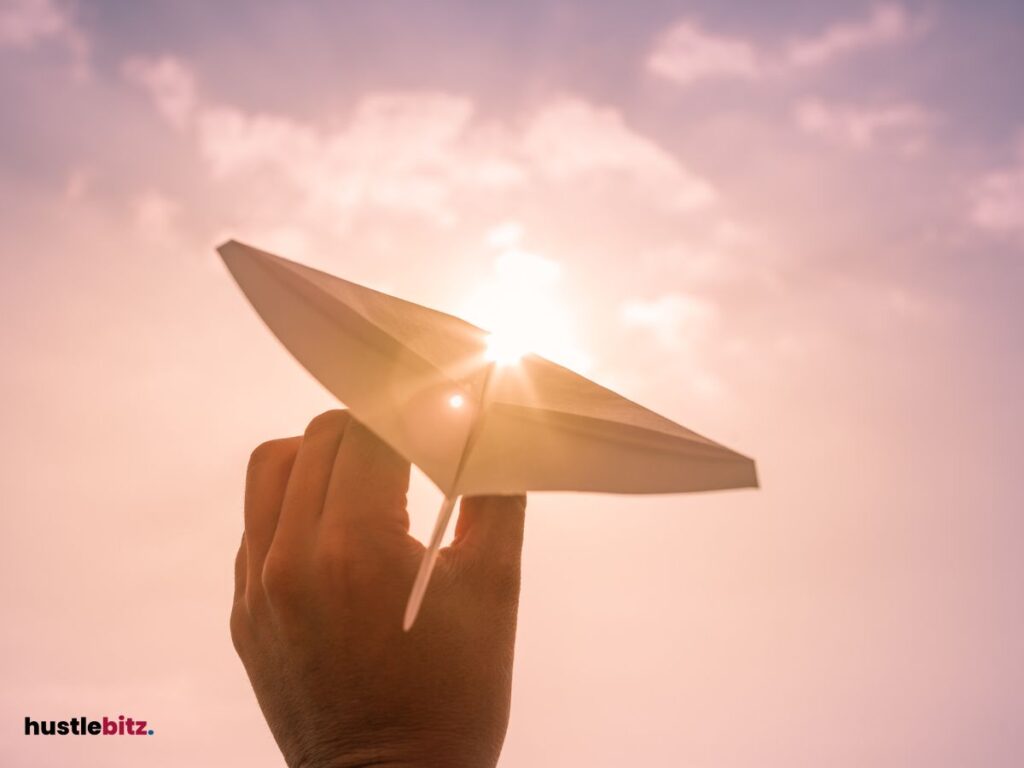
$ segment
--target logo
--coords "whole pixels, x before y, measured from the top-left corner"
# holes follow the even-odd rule
[[[24,732],[26,736],[65,736],[69,735],[84,736],[140,736],[153,735],[154,731],[146,721],[120,715],[116,720],[105,716],[100,720],[93,720],[83,716],[68,720],[44,720],[38,721],[26,716],[24,720]]]

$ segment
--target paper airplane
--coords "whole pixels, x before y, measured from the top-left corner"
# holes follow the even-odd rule
[[[689,492],[757,486],[755,462],[540,356],[527,354],[514,361],[495,359],[493,341],[487,332],[456,317],[361,286],[231,240],[218,249],[229,270],[262,319],[297,360],[348,408],[353,416],[424,473],[446,496],[408,601],[403,625],[411,628],[425,592],[457,496],[553,490],[639,494]]]

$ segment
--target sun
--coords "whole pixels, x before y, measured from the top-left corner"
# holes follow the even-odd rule
[[[519,362],[522,357],[531,351],[531,345],[527,338],[518,338],[514,335],[507,335],[503,333],[491,333],[486,340],[486,350],[485,355],[486,359],[499,365],[513,365]]]
[[[557,293],[561,267],[558,262],[515,247],[505,247],[496,259],[494,275],[483,282],[470,297],[463,310],[465,317],[488,331],[486,359],[499,365],[514,365],[525,355],[532,352],[572,369],[583,372],[587,366],[587,359],[572,335],[572,315]]]

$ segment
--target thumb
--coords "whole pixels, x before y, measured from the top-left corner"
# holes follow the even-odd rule
[[[471,496],[462,498],[452,548],[468,559],[488,562],[498,567],[518,566],[522,550],[526,500],[526,496],[521,494],[508,496]]]

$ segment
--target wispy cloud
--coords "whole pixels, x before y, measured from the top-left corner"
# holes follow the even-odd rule
[[[125,76],[131,81],[143,86],[149,93],[161,115],[178,128],[182,128],[192,116],[197,102],[195,79],[190,68],[177,58],[172,56],[163,56],[158,58],[132,58],[125,62],[122,68]]]
[[[72,72],[76,77],[83,78],[89,74],[89,47],[88,40],[68,10],[49,0],[5,0],[0,7],[0,46],[27,49],[48,41],[56,42],[67,49],[72,59]]]
[[[705,31],[696,22],[685,20],[677,23],[665,32],[656,43],[646,61],[649,72],[684,85],[706,78],[723,77],[755,78],[762,72],[758,53],[754,45],[744,39],[723,36]]]
[[[495,226],[488,231],[486,235],[485,241],[489,246],[497,248],[513,247],[519,244],[523,236],[524,230],[521,223],[513,220],[509,220]]]
[[[200,151],[214,177],[247,182],[251,192],[262,190],[273,196],[302,201],[309,212],[333,218],[343,228],[360,209],[373,207],[422,216],[439,224],[454,222],[453,196],[464,189],[501,189],[521,183],[525,169],[502,149],[500,140],[474,131],[473,120],[474,103],[464,97],[440,93],[412,93],[375,93],[360,99],[348,124],[329,127],[281,116],[249,113],[233,107],[218,106],[202,108],[197,121]]]
[[[21,47],[30,47],[39,41],[65,34],[70,26],[70,21],[68,15],[48,0],[10,0],[0,7],[0,44]]]
[[[650,300],[632,300],[624,304],[621,311],[623,322],[629,327],[641,328],[650,331],[658,341],[666,347],[673,348],[702,337],[708,326],[716,317],[716,309],[713,304],[695,296],[678,293],[669,293]]]
[[[715,192],[711,185],[688,170],[673,156],[654,142],[631,129],[617,110],[594,105],[580,98],[567,97],[550,101],[528,119],[520,150],[533,170],[554,181],[568,181],[585,176],[611,175],[651,192],[660,203],[674,209],[686,210],[705,206],[714,200]]]
[[[922,106],[912,103],[900,103],[871,106],[829,103],[815,99],[807,99],[800,102],[794,110],[794,119],[800,130],[810,135],[817,136],[829,141],[861,150],[882,146],[891,147],[908,154],[920,152],[927,144],[929,127],[933,121],[931,114]]]
[[[722,394],[721,382],[708,366],[702,348],[707,342],[718,319],[718,307],[710,301],[695,295],[679,292],[668,292],[651,299],[636,299],[625,302],[620,309],[621,320],[626,327],[647,333],[660,349],[660,355],[667,353],[686,370],[686,384],[692,393],[703,398],[713,398]]]
[[[798,69],[823,65],[844,55],[879,46],[896,44],[912,37],[925,26],[922,20],[897,3],[874,6],[866,18],[836,21],[816,35],[797,39],[784,46],[757,45],[754,41],[741,37],[724,35],[709,31],[693,20],[685,19],[676,23],[659,36],[646,59],[647,70],[655,75],[685,86],[701,80],[715,78],[754,79],[768,75],[780,75]]]
[[[208,104],[197,98],[194,74],[184,62],[170,57],[130,60],[123,65],[125,76],[147,88],[159,112],[175,127],[193,123],[200,153],[213,177],[244,182],[249,195],[264,193],[270,210],[282,200],[300,201],[307,213],[328,218],[342,229],[360,209],[379,208],[420,216],[442,226],[456,221],[458,194],[497,192],[543,184],[559,187],[577,183],[630,187],[660,208],[678,212],[705,207],[715,200],[715,189],[664,149],[629,126],[619,112],[570,95],[549,99],[536,109],[502,124],[480,120],[471,98],[443,92],[369,92],[359,99],[347,122],[309,122],[285,116],[250,112],[228,105]]]
[[[1024,237],[1024,129],[1018,135],[1015,161],[1007,167],[991,171],[981,176],[973,185],[970,191],[970,205],[969,216],[973,224],[982,229],[998,234]]]
[[[799,66],[818,65],[842,55],[869,48],[897,43],[910,38],[921,26],[921,22],[913,17],[903,6],[896,4],[875,5],[866,19],[836,22],[815,36],[796,40],[788,46],[786,58],[791,64]]]
[[[144,237],[155,242],[161,242],[166,241],[173,236],[175,229],[175,218],[179,209],[179,205],[165,195],[155,190],[151,189],[138,195],[133,201],[134,217],[134,223],[139,233]]]

